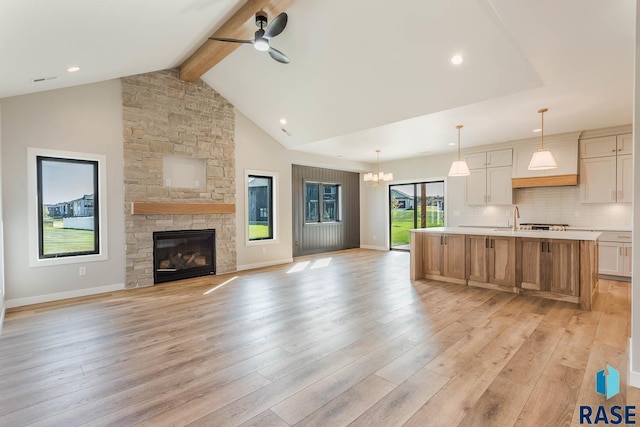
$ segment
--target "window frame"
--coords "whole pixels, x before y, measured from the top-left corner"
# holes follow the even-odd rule
[[[312,226],[326,224],[338,224],[342,222],[342,184],[335,182],[326,182],[310,180],[304,180],[304,225],[308,225]],[[336,187],[336,197],[335,201],[336,205],[336,210],[335,219],[331,220],[323,220],[324,212],[324,187]],[[307,215],[307,184],[318,185],[318,202],[317,209],[318,215],[318,220],[309,221]]]
[[[106,156],[101,154],[76,152],[28,147],[27,151],[28,191],[28,215],[29,267],[35,267],[68,264],[74,264],[108,260],[107,204],[106,171],[107,167]],[[97,216],[96,223],[97,230],[96,235],[95,253],[72,253],[62,256],[42,257],[41,225],[42,213],[40,207],[40,199],[38,178],[39,158],[55,159],[86,162],[95,162],[97,169],[96,197],[94,201],[94,216]]]
[[[257,170],[251,170],[247,169],[245,172],[245,185],[244,189],[245,195],[244,199],[245,209],[245,246],[252,246],[279,243],[278,210],[279,180],[279,175],[277,172]],[[271,178],[271,210],[270,215],[271,219],[272,237],[270,238],[250,239],[249,226],[250,226],[249,199],[249,183],[250,177]]]

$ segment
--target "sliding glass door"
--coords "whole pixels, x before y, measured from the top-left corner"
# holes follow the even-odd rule
[[[444,181],[432,181],[407,184],[389,185],[390,232],[390,249],[409,250],[410,237],[408,230],[415,228],[440,227],[444,225]]]

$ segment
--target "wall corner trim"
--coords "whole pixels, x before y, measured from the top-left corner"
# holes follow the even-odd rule
[[[5,308],[12,308],[35,304],[61,300],[72,298],[107,293],[126,289],[124,283],[115,284],[69,291],[23,298],[11,299],[5,301]]]
[[[634,371],[632,363],[633,359],[632,356],[633,350],[633,346],[632,337],[629,340],[629,366],[628,381],[628,385],[636,388],[640,388],[640,372]]]

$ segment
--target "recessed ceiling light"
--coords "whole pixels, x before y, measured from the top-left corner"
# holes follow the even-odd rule
[[[67,69],[68,72],[72,73],[76,72],[80,70],[80,67],[76,66],[72,66]]]
[[[452,142],[447,144],[450,146],[454,146],[457,144],[454,142]]]
[[[539,129],[535,129],[532,131],[536,133],[541,132],[542,129],[538,128]]]
[[[281,124],[283,125],[287,124],[287,120],[285,118],[281,118],[280,121]]]
[[[457,54],[451,58],[451,63],[455,65],[460,65],[463,61],[464,60],[462,56],[463,55]]]

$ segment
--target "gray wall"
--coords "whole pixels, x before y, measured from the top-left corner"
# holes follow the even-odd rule
[[[2,109],[2,206],[5,226],[4,233],[5,254],[6,302],[8,307],[95,293],[95,290],[122,289],[124,281],[124,223],[122,98],[120,80],[99,83],[1,99]],[[29,221],[28,200],[27,147],[101,154],[106,156],[107,201],[108,247],[108,260],[98,261],[59,265],[30,267],[29,258],[28,225]],[[79,267],[86,267],[86,276],[79,276]]]
[[[293,256],[299,256],[331,251],[360,247],[360,229],[359,174],[351,172],[297,165],[293,164],[292,172]],[[342,185],[341,210],[341,221],[336,223],[318,224],[305,224],[304,211],[305,204],[304,195],[306,181],[338,184]]]

